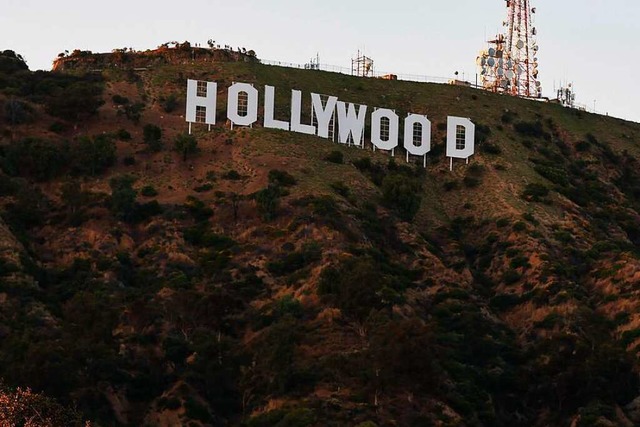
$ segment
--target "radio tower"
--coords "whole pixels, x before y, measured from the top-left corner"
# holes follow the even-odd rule
[[[542,93],[540,81],[538,79],[538,61],[536,56],[538,49],[536,38],[537,31],[534,25],[534,16],[537,8],[531,8],[531,0],[506,0],[507,14],[507,20],[502,23],[506,29],[505,33],[497,35],[495,40],[488,41],[491,47],[487,50],[481,52],[478,58],[478,64],[481,68],[482,83],[484,88],[490,90],[522,97],[541,97]]]

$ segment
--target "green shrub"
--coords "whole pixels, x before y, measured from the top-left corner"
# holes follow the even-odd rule
[[[94,116],[98,112],[98,108],[105,102],[102,99],[102,86],[93,82],[85,81],[78,81],[62,88],[56,95],[46,99],[46,103],[45,108],[50,115],[61,118],[65,120],[76,122],[83,119]]]
[[[337,181],[330,184],[331,187],[335,192],[343,197],[348,198],[351,196],[350,188],[342,181]]]
[[[501,122],[505,124],[509,124],[513,122],[514,119],[517,115],[517,113],[508,110],[506,111],[505,111],[501,117]]]
[[[533,202],[537,202],[542,201],[545,197],[549,195],[549,189],[545,186],[541,184],[535,183],[529,183],[525,188],[525,189],[521,195],[521,197],[525,200]]]
[[[282,194],[281,189],[277,186],[270,185],[264,189],[259,191],[254,195],[259,213],[265,221],[273,220],[276,216],[279,205],[279,200]]]
[[[221,178],[227,180],[241,180],[242,178],[242,176],[235,170],[230,170],[226,172],[221,176]]]
[[[166,113],[170,113],[174,111],[178,105],[178,103],[176,95],[172,93],[167,98],[163,99],[161,99],[161,106]]]
[[[123,158],[123,164],[126,166],[131,166],[135,165],[136,162],[135,157],[131,156],[127,156]]]
[[[464,185],[468,188],[475,188],[479,186],[481,182],[481,180],[477,177],[468,175],[463,178],[463,181]]]
[[[294,272],[307,266],[311,263],[320,260],[322,257],[322,251],[320,246],[316,243],[306,243],[300,251],[288,253],[278,259],[278,260],[267,263],[267,270],[275,276],[283,276]]]
[[[214,233],[206,223],[201,223],[184,231],[184,237],[185,241],[193,245],[218,251],[222,251],[230,249],[236,245],[235,241],[227,236],[215,233]]]
[[[146,124],[143,129],[143,137],[144,143],[148,146],[151,151],[156,152],[160,151],[162,148],[162,132],[161,128],[155,125],[151,124]]]
[[[330,152],[324,159],[325,161],[338,164],[343,164],[344,162],[344,156],[342,152],[337,150]]]
[[[118,94],[116,94],[112,96],[112,100],[114,104],[119,105],[128,105],[130,101],[129,100],[129,99],[125,97]]]
[[[507,270],[503,273],[502,279],[503,281],[506,285],[510,285],[514,284],[519,281],[522,277],[523,276],[514,269],[512,268]]]
[[[525,223],[522,221],[517,221],[513,226],[513,230],[517,232],[524,231],[526,230],[526,223]]]
[[[182,154],[183,161],[186,161],[188,155],[196,153],[198,149],[197,142],[196,138],[192,135],[184,133],[177,136],[175,140],[175,149]]]
[[[201,222],[206,220],[213,215],[213,210],[209,207],[201,200],[193,196],[188,196],[186,201],[184,205],[187,210],[193,217],[196,221]]]
[[[459,188],[459,182],[457,181],[448,181],[444,183],[443,187],[447,192],[455,190]]]
[[[417,213],[420,207],[422,200],[421,191],[422,193],[422,185],[417,179],[398,173],[394,173],[386,176],[382,183],[383,202],[389,207],[394,208],[402,219],[406,221],[411,221]]]
[[[94,176],[104,172],[106,169],[114,164],[116,160],[116,146],[112,139],[109,135],[100,135],[93,138],[85,137],[80,137],[76,143],[71,145],[70,154],[71,159],[70,164],[73,172],[79,175],[87,175]]]
[[[279,185],[285,187],[289,187],[295,185],[297,182],[295,178],[286,171],[279,170],[270,170],[268,175],[269,183],[273,185]]]
[[[49,131],[56,133],[62,133],[68,130],[68,125],[64,123],[59,121],[54,121],[49,127]]]
[[[496,226],[499,228],[503,228],[509,225],[511,221],[510,220],[509,218],[501,218],[496,221]]]
[[[116,133],[116,138],[121,141],[130,141],[132,137],[130,133],[127,130],[123,129],[119,129]]]
[[[135,208],[136,192],[133,188],[133,183],[136,181],[134,177],[127,175],[112,178],[109,182],[112,191],[110,204],[112,212],[119,218],[125,221],[132,221],[133,219]]]
[[[498,155],[502,153],[502,151],[500,147],[496,144],[488,142],[485,142],[481,147],[482,151],[485,153],[493,155]]]
[[[545,132],[542,124],[540,121],[532,122],[526,122],[522,121],[514,124],[514,129],[520,134],[524,136],[536,138],[541,138],[550,139],[550,135]]]
[[[213,185],[209,183],[204,184],[196,187],[195,186],[193,190],[198,193],[205,192],[209,191],[213,189]]]
[[[154,197],[158,195],[158,193],[154,186],[150,185],[147,185],[142,188],[140,192],[141,195],[147,197]]]
[[[124,110],[125,116],[135,124],[139,123],[140,119],[141,119],[142,113],[145,108],[145,104],[137,102],[139,103],[127,104]]]

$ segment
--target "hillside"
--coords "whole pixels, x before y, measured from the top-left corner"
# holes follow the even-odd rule
[[[0,377],[0,391],[28,387],[76,411],[58,426],[91,419],[94,425],[229,426],[640,426],[640,293],[640,124],[457,86],[365,79],[319,71],[281,68],[244,60],[158,61],[143,66],[106,66],[93,73],[100,56],[54,73],[30,72],[14,52],[0,54]],[[257,127],[232,129],[225,122],[226,86],[236,81],[338,96],[347,101],[429,115],[434,127],[428,169],[381,152],[346,147],[316,137]],[[174,148],[189,147],[184,113],[187,78],[219,82],[217,127],[193,126],[197,150]],[[477,126],[477,154],[468,166],[457,162],[452,173],[443,154],[447,115],[470,117]],[[276,116],[287,118],[290,104],[277,97]]]

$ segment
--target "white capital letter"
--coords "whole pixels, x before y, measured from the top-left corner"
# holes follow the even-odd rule
[[[252,85],[245,83],[235,83],[228,89],[228,95],[227,116],[235,125],[244,126],[249,126],[257,121],[258,105],[258,91]],[[247,114],[244,116],[240,116],[238,109],[239,109],[239,95],[242,91],[247,94]]]
[[[265,95],[264,118],[264,128],[272,128],[276,129],[289,130],[289,124],[284,121],[274,119],[275,88],[267,85],[265,88]]]
[[[404,144],[405,148],[411,155],[422,156],[428,153],[431,149],[431,123],[425,115],[409,114],[405,120],[404,139]],[[415,125],[419,125],[421,128],[421,137],[420,146],[416,145],[415,136]]]
[[[391,150],[398,146],[399,128],[399,118],[394,111],[387,109],[378,109],[372,113],[371,122],[371,142],[378,148],[382,150]],[[381,126],[382,118],[388,119],[389,123],[388,136],[388,140],[383,140],[381,136]]]
[[[363,139],[363,135],[367,106],[361,104],[359,110],[356,114],[356,105],[349,103],[347,112],[347,106],[343,101],[338,101],[337,104],[339,131],[339,142],[346,145],[348,142],[349,135],[351,135],[355,145],[362,145]]]
[[[198,81],[189,79],[187,82],[187,93],[186,112],[185,117],[187,122],[194,123],[196,122],[196,115],[197,107],[204,107],[206,112],[204,124],[215,125],[217,94],[217,83],[213,82],[206,82],[206,96],[198,96]]]
[[[329,138],[329,128],[330,122],[334,114],[338,98],[334,96],[329,96],[325,107],[323,107],[321,96],[312,92],[311,97],[312,97],[313,109],[318,125],[318,136],[324,138]]]
[[[468,118],[454,117],[448,117],[447,130],[447,157],[463,159],[466,159],[473,155],[475,151],[475,126]]]
[[[316,129],[315,127],[311,125],[301,124],[302,92],[297,90],[292,90],[291,107],[291,130],[295,132],[303,133],[304,134],[315,135]]]

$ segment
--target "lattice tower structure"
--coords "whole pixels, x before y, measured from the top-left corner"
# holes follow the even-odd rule
[[[534,25],[534,16],[537,10],[531,7],[531,0],[506,0],[507,7],[506,36],[506,50],[511,61],[513,75],[508,89],[511,94],[524,97],[541,97],[541,85],[538,79],[538,62],[537,58],[538,46],[536,40],[537,31]]]
[[[501,93],[507,93],[515,96],[528,97],[541,97],[542,93],[541,83],[538,79],[538,63],[537,56],[538,46],[536,40],[537,31],[534,25],[535,8],[531,8],[529,0],[506,0],[507,14],[507,20],[502,23],[506,29],[504,34],[498,34],[495,39],[489,41],[489,48],[480,52],[477,61],[480,71],[482,85],[485,89]]]

